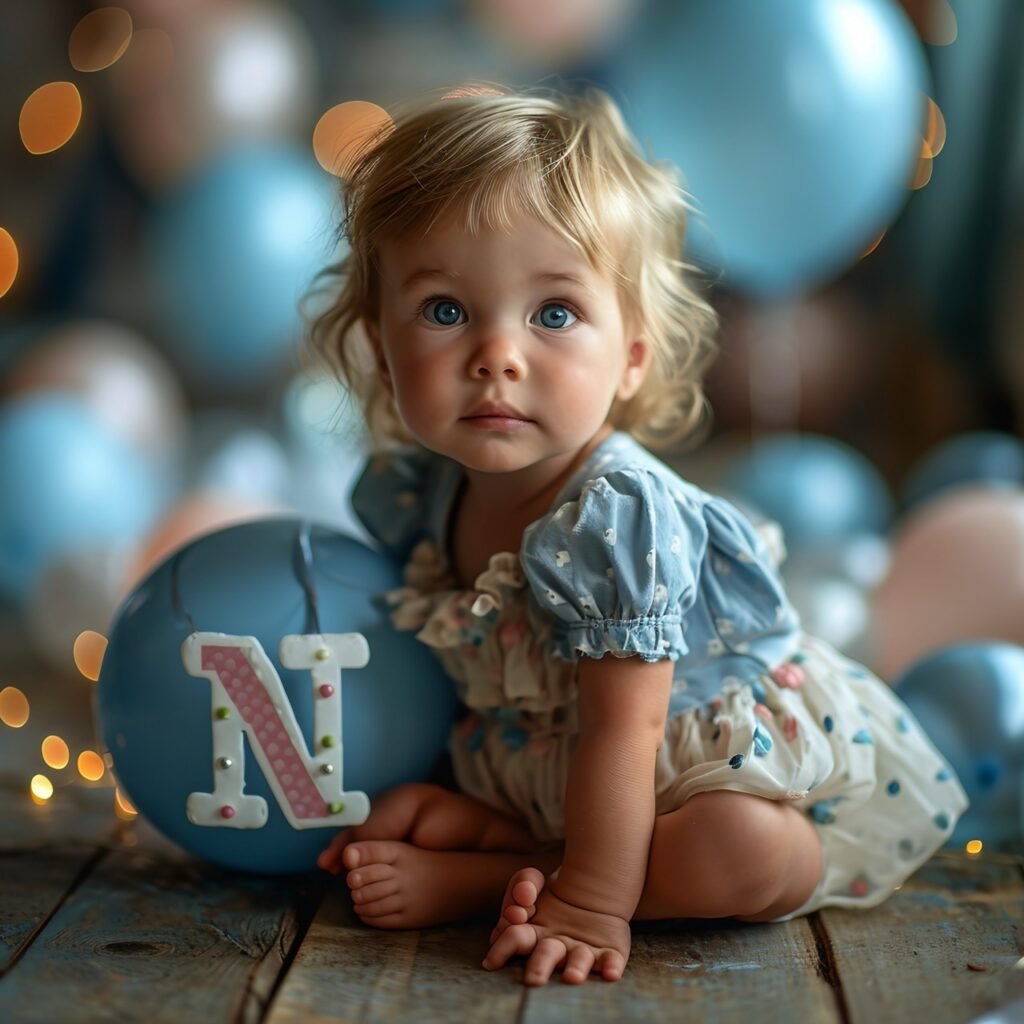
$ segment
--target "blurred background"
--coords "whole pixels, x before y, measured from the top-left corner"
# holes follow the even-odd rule
[[[94,740],[90,693],[117,608],[166,556],[201,534],[247,519],[293,513],[362,537],[345,499],[364,455],[360,421],[335,381],[304,354],[299,298],[325,263],[345,255],[335,236],[342,184],[333,161],[366,118],[424,91],[476,83],[606,88],[616,99],[647,157],[677,164],[696,208],[687,256],[705,273],[721,319],[720,356],[707,384],[714,416],[706,436],[664,458],[696,482],[781,525],[788,554],[782,569],[807,628],[895,683],[942,744],[976,803],[956,842],[1019,843],[1024,755],[1024,223],[1024,6],[1014,0],[253,0],[130,0],[118,6],[39,0],[0,11],[0,769],[15,772],[39,804],[62,785],[111,785],[109,755]]]

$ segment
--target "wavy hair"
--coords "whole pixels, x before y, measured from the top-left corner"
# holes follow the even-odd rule
[[[707,418],[702,376],[715,351],[716,314],[697,286],[694,268],[682,260],[689,205],[676,168],[668,162],[650,162],[641,155],[613,99],[595,86],[573,95],[541,87],[487,94],[461,89],[445,98],[434,95],[392,112],[393,122],[369,138],[349,167],[343,186],[344,218],[338,230],[338,243],[347,242],[349,254],[317,275],[320,285],[308,298],[327,296],[310,328],[312,342],[361,405],[371,439],[379,445],[410,442],[360,320],[379,317],[379,243],[383,238],[428,230],[433,222],[451,212],[461,216],[467,231],[508,229],[516,215],[532,214],[551,226],[588,259],[594,269],[615,281],[624,316],[651,345],[654,360],[640,389],[631,399],[613,403],[609,422],[654,449],[665,449],[691,434]]]

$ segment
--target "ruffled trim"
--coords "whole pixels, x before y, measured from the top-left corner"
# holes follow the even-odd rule
[[[390,616],[396,628],[402,630],[418,629],[417,638],[434,648],[451,648],[479,642],[480,625],[490,622],[504,606],[505,592],[524,589],[526,582],[517,554],[502,551],[491,556],[487,568],[476,578],[472,589],[461,588],[452,574],[446,569],[437,544],[424,539],[415,546],[405,569],[406,586],[388,592],[384,597],[395,607]]]
[[[580,655],[600,657],[607,653],[622,657],[637,654],[645,661],[676,660],[688,651],[680,618],[673,616],[652,617],[648,616],[629,619],[592,619],[556,627],[553,635],[555,655],[567,661],[578,661]]]

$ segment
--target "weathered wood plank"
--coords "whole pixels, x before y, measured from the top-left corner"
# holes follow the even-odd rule
[[[307,880],[243,878],[191,860],[168,864],[135,852],[115,851],[79,886],[0,983],[0,1019],[24,1022],[145,1020],[155,1022],[259,1020],[303,918],[311,915],[302,908],[319,897],[316,884]]]
[[[568,986],[557,980],[542,990],[523,988],[521,960],[496,973],[481,969],[489,924],[406,932],[376,931],[363,925],[352,913],[346,893],[337,889],[325,900],[271,1008],[266,1024],[418,1021],[479,1021],[649,1020],[665,1013],[689,1011],[710,1022],[784,1021],[788,1023],[839,1021],[834,994],[820,972],[815,937],[806,921],[760,926],[715,922],[690,922],[670,928],[640,925],[635,931],[633,951],[626,977],[614,986],[594,979],[583,986]]]
[[[515,1022],[525,993],[515,972],[487,972],[481,966],[491,925],[478,924],[459,927],[403,931],[374,930],[362,924],[352,912],[347,891],[335,884],[312,924],[294,962],[270,1008],[266,1024],[324,1024],[328,1022],[466,1022]]]
[[[72,849],[50,851],[41,857],[38,853],[11,853],[0,855],[0,979],[8,972],[50,916],[56,912],[63,901],[104,854],[103,850]]]
[[[839,1022],[840,1018],[832,989],[819,971],[818,951],[809,923],[803,919],[782,924],[756,925],[717,921],[689,921],[667,927],[636,926],[628,970],[621,981],[610,985],[594,978],[581,987],[557,983],[528,991],[523,1024],[560,1024],[567,1019],[591,1021],[647,1021],[659,1019],[699,1020],[708,1024],[769,1024],[776,1021],[786,1024]]]
[[[883,905],[865,913],[830,908],[820,914],[823,940],[836,972],[851,1024],[876,1024],[881,1020],[926,1020],[931,1024],[960,1024],[994,1007],[1002,996],[1005,972],[1024,952],[1024,880],[1019,859],[1008,855],[984,855],[977,858],[942,850]]]

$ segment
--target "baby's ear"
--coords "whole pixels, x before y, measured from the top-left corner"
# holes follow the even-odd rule
[[[650,366],[653,354],[650,344],[644,338],[637,338],[630,342],[627,352],[627,362],[616,392],[616,397],[621,400],[626,401],[634,397],[642,385]]]

